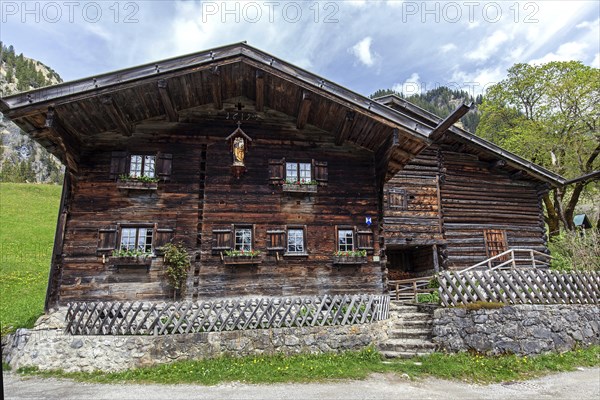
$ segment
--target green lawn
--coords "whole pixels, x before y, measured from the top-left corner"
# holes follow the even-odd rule
[[[0,183],[0,321],[2,335],[21,327],[31,327],[35,321],[43,312],[44,301],[61,192],[61,187],[53,185]]]
[[[480,383],[502,382],[529,379],[553,372],[571,371],[580,366],[592,367],[600,365],[600,345],[559,354],[546,354],[534,357],[506,355],[488,357],[470,353],[452,354],[435,353],[429,356],[405,360],[385,361],[372,347],[356,352],[285,356],[281,355],[236,358],[226,357],[195,361],[182,361],[168,364],[113,373],[100,371],[92,373],[65,373],[61,371],[40,371],[36,368],[21,368],[17,372],[23,374],[30,374],[48,377],[60,377],[89,382],[108,383],[123,383],[198,384],[209,385],[237,381],[251,383],[314,382],[338,379],[363,379],[372,373],[386,373],[405,374],[412,378],[431,376],[451,380],[461,380]]]

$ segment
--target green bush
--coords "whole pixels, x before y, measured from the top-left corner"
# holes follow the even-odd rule
[[[180,244],[167,243],[162,249],[164,252],[164,260],[166,267],[165,274],[169,284],[174,290],[174,299],[176,296],[178,291],[182,292],[187,277],[187,273],[190,266],[190,258],[185,248]]]
[[[577,270],[600,271],[600,234],[597,230],[589,229],[585,231],[563,232],[549,242],[549,247],[552,256],[551,267],[557,270],[566,271]]]

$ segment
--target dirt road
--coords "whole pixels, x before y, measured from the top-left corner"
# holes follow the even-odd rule
[[[459,382],[425,379],[412,381],[405,377],[390,374],[382,375],[372,375],[369,379],[362,381],[339,381],[324,383],[295,384],[253,385],[233,383],[214,386],[176,385],[135,385],[131,384],[111,385],[81,383],[68,380],[29,378],[24,378],[13,373],[4,374],[4,394],[6,399],[55,399],[59,400],[90,399],[100,400],[141,399],[145,400],[164,399],[184,400],[189,399],[250,399],[338,399],[342,400],[359,399],[452,399],[511,399],[555,399],[600,399],[600,368],[586,368],[573,372],[551,375],[530,381],[487,385],[476,385]]]

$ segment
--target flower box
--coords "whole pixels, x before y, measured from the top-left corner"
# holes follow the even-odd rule
[[[158,182],[147,182],[135,180],[117,180],[117,189],[134,190],[157,190],[158,186]]]
[[[282,189],[284,192],[303,193],[316,193],[317,191],[317,185],[309,184],[293,184],[285,183],[282,185]]]
[[[367,257],[365,256],[334,256],[333,259],[333,264],[363,264],[367,262]]]
[[[261,260],[258,256],[223,256],[223,263],[227,265],[247,265],[258,264],[262,262],[262,258]]]
[[[153,257],[148,256],[148,257],[124,256],[121,257],[117,256],[110,256],[108,262],[109,265],[117,267],[122,266],[136,266],[145,267],[149,268],[152,262]]]

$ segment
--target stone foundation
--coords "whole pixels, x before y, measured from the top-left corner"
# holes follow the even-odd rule
[[[388,320],[374,323],[359,325],[289,328],[154,336],[79,336],[65,335],[61,329],[51,329],[52,324],[42,323],[32,330],[19,329],[14,335],[10,335],[3,344],[3,358],[15,369],[25,366],[36,366],[43,370],[61,369],[68,372],[101,370],[106,371],[114,371],[184,360],[212,358],[225,355],[240,356],[281,353],[286,354],[336,352],[361,349],[365,347],[385,340],[387,336]]]
[[[444,351],[455,352],[471,350],[483,353],[493,354],[512,353],[522,355],[531,355],[546,352],[561,352],[573,349],[578,344],[585,345],[600,344],[600,307],[596,305],[518,305],[489,310],[483,309],[470,311],[463,308],[438,308],[434,313],[433,341]]]

